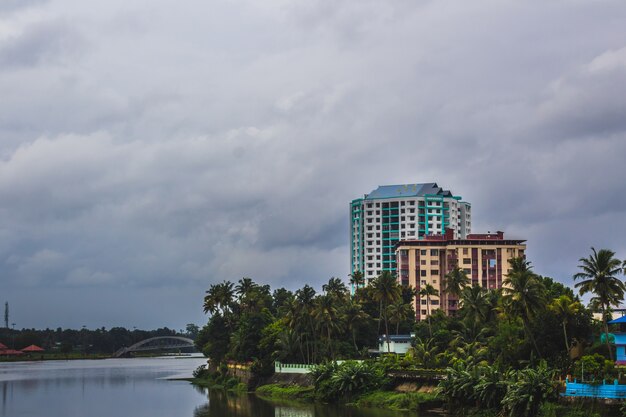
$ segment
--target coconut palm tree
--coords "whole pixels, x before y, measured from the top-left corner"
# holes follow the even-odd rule
[[[489,307],[485,289],[477,285],[474,285],[470,287],[468,286],[463,289],[461,294],[462,308],[462,313],[465,320],[469,325],[473,325],[486,322],[487,316],[487,311]]]
[[[459,297],[463,289],[472,282],[467,276],[464,270],[458,267],[456,267],[446,274],[442,283],[444,286],[446,292],[455,296]]]
[[[591,247],[592,253],[588,258],[580,258],[578,267],[581,271],[574,275],[574,280],[582,279],[574,286],[579,289],[580,294],[593,293],[602,313],[602,318],[605,335],[605,339],[611,360],[613,360],[613,353],[610,346],[608,327],[607,320],[608,316],[608,312],[611,306],[618,306],[623,299],[626,291],[626,285],[616,275],[623,273],[623,263],[619,259],[615,258],[615,252],[607,249],[602,249],[598,251]]]
[[[351,334],[354,347],[356,352],[358,352],[358,347],[356,343],[356,332],[358,328],[361,324],[366,322],[370,317],[363,309],[361,304],[353,300],[349,300],[347,304],[344,311],[343,316],[343,320],[346,325],[347,329]]]
[[[399,300],[394,303],[389,305],[387,308],[387,313],[389,320],[392,324],[396,324],[396,329],[395,334],[397,335],[399,331],[399,325],[404,321],[410,318],[414,313],[412,305],[408,303],[404,303],[403,300]]]
[[[335,277],[331,277],[327,284],[322,285],[322,290],[326,293],[332,297],[336,299],[342,299],[348,295],[348,289],[341,279]]]
[[[254,283],[252,279],[247,277],[243,277],[243,278],[239,280],[237,285],[235,287],[235,293],[240,299],[245,297],[252,289],[258,286],[256,283]]]
[[[401,288],[397,281],[395,276],[388,271],[384,271],[380,276],[373,280],[372,284],[373,298],[379,302],[379,329],[380,327],[380,318],[384,317],[388,352],[390,352],[389,339],[389,331],[387,311],[387,306],[397,301],[401,298]]]
[[[314,319],[322,337],[327,339],[327,348],[331,358],[334,359],[334,353],[332,347],[332,334],[340,329],[339,322],[339,317],[338,310],[335,305],[337,300],[329,294],[316,297],[313,309],[311,313]]]
[[[522,258],[515,258],[510,260],[511,270],[503,281],[503,293],[502,300],[505,311],[512,317],[520,317],[525,331],[539,357],[542,357],[530,327],[531,322],[543,309],[545,305],[545,289],[543,285],[531,269],[530,263]]]
[[[561,319],[565,342],[566,351],[569,352],[570,348],[569,340],[567,334],[567,326],[569,319],[578,313],[583,308],[579,301],[573,301],[568,295],[563,295],[554,299],[549,306],[549,309],[557,315]]]
[[[311,363],[312,358],[314,361],[315,350],[312,351],[313,344],[314,330],[314,325],[312,316],[312,312],[314,307],[315,291],[312,287],[306,285],[295,292],[295,303],[297,307],[297,311],[295,319],[300,330],[300,335],[303,344],[306,348],[307,363]]]
[[[233,282],[225,281],[219,284],[214,284],[210,286],[209,290],[206,291],[206,295],[204,299],[204,312],[213,314],[221,310],[222,315],[225,315],[230,309],[233,299]]]
[[[455,296],[459,298],[463,289],[471,283],[471,280],[467,276],[464,270],[458,267],[453,268],[449,273],[445,275],[442,281],[442,286],[446,296],[451,295]]]
[[[363,286],[365,283],[365,278],[362,272],[358,270],[357,270],[350,274],[349,273],[350,280],[349,278],[349,282],[352,286],[354,292],[356,292],[356,289]]]
[[[430,284],[426,284],[419,292],[420,297],[426,297],[427,305],[427,317],[429,329],[429,334],[432,339],[432,330],[430,314],[431,296],[439,296],[439,291]]]

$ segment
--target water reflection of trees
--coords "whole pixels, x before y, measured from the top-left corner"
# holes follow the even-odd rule
[[[194,417],[313,417],[401,417],[415,414],[373,409],[363,409],[351,407],[316,404],[307,405],[291,404],[271,403],[257,397],[253,394],[234,394],[220,391],[204,390],[208,395],[208,402],[195,410]]]
[[[274,408],[268,403],[261,401],[253,395],[241,395],[229,393],[222,391],[215,391],[211,390],[208,394],[208,402],[204,405],[199,407],[195,410],[194,417],[221,417],[225,416],[234,417],[274,417]]]

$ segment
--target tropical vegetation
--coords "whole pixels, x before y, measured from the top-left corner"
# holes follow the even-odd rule
[[[626,265],[610,250],[592,250],[591,256],[582,258],[572,282],[577,291],[551,278],[537,274],[525,258],[513,259],[500,289],[488,289],[472,283],[461,268],[450,269],[442,283],[442,295],[434,286],[427,284],[414,288],[401,285],[388,271],[367,283],[358,270],[346,281],[333,277],[317,291],[308,284],[294,291],[283,288],[272,290],[245,277],[236,283],[226,281],[210,286],[204,300],[204,309],[210,316],[208,323],[200,331],[196,343],[215,368],[226,361],[248,362],[256,376],[271,375],[275,361],[316,365],[311,374],[312,386],[306,394],[325,401],[348,401],[365,404],[416,403],[418,396],[403,398],[378,393],[392,387],[397,372],[411,373],[433,382],[443,377],[436,397],[454,406],[492,411],[497,414],[528,417],[556,409],[547,405],[557,398],[556,380],[569,376],[597,382],[614,377],[613,349],[608,338],[610,311],[624,299],[626,287],[620,277]],[[389,335],[414,333],[413,344],[405,355],[389,354]],[[460,307],[448,316],[433,301],[435,297]],[[428,314],[416,322],[415,303],[424,304]],[[591,294],[589,305],[585,306],[580,296]],[[380,356],[374,358],[369,351],[380,347]],[[600,313],[600,320],[594,320],[593,313]],[[589,372],[580,373],[582,363]],[[601,333],[606,342],[599,343]]]

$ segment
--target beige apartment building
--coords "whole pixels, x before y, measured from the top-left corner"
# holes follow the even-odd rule
[[[422,320],[435,310],[442,309],[449,315],[455,315],[459,305],[457,297],[442,291],[442,279],[457,265],[465,271],[472,284],[491,289],[501,288],[503,279],[509,271],[509,259],[517,257],[525,257],[525,240],[517,240],[505,239],[503,232],[480,234],[468,234],[465,239],[455,239],[452,231],[448,229],[444,235],[434,235],[424,236],[421,240],[401,241],[396,245],[397,273],[399,282],[404,285],[410,285],[419,290],[429,283],[439,291],[439,296],[430,297],[430,306],[428,306],[426,297],[416,297],[414,304],[417,320]]]

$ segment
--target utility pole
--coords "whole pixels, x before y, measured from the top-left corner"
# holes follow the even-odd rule
[[[9,306],[8,302],[5,302],[5,310],[4,314],[5,328],[9,329]]]

